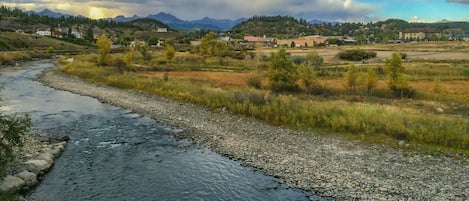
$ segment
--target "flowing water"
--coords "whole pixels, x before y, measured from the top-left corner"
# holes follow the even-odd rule
[[[95,99],[49,88],[33,80],[44,69],[54,67],[50,61],[40,61],[27,64],[21,69],[2,71],[0,78],[3,88],[0,95],[2,99],[2,111],[9,113],[29,113],[33,122],[33,133],[66,134],[71,138],[65,151],[37,188],[27,197],[32,200],[62,201],[103,200],[136,200],[140,201],[153,200],[321,200],[316,195],[293,188],[289,188],[272,177],[266,176],[250,167],[244,167],[238,162],[230,160],[190,141],[173,139],[169,134],[175,130],[185,132],[179,128],[172,128],[162,123],[121,108],[101,103]]]

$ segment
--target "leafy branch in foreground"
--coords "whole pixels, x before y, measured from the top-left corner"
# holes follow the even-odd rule
[[[21,147],[23,142],[23,138],[24,134],[28,132],[31,125],[31,121],[28,115],[22,116],[12,115],[8,115],[0,113],[0,178],[3,178],[6,174],[6,168],[9,162],[10,162],[15,158],[14,149],[16,147]]]

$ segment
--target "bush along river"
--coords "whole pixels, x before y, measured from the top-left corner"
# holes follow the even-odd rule
[[[242,166],[239,162],[231,160],[187,140],[176,140],[170,134],[188,132],[183,128],[176,128],[121,108],[102,103],[96,99],[50,88],[34,80],[44,70],[54,67],[52,61],[39,61],[24,64],[23,68],[13,69],[3,69],[0,78],[3,88],[0,95],[2,99],[2,110],[13,113],[29,113],[33,123],[32,133],[51,134],[67,134],[70,138],[69,143],[61,157],[55,161],[54,167],[43,179],[41,184],[27,195],[28,200],[68,201],[79,200],[224,200],[320,200],[324,199],[307,192],[289,187],[272,177],[267,176],[252,168]]]

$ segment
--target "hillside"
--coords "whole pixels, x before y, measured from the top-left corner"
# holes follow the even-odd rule
[[[283,16],[255,16],[235,26],[234,26],[232,30],[233,34],[239,34],[259,36],[267,35],[268,36],[280,38],[289,38],[297,36],[300,34],[314,34],[314,29],[312,29],[312,25],[308,24],[306,20],[301,19],[297,19],[293,17]]]
[[[159,28],[169,28],[168,25],[167,25],[160,21],[154,19],[146,18],[139,18],[141,19],[136,19],[129,22],[132,25],[141,29],[140,31],[149,30],[155,30]]]
[[[57,39],[82,45],[91,45],[98,36],[105,34],[110,38],[117,39],[133,35],[137,32],[142,31],[154,31],[160,28],[167,28],[167,25],[159,21],[152,19],[138,19],[128,22],[120,22],[109,20],[95,20],[83,17],[84,16],[75,16],[53,15],[49,13],[48,15],[42,15],[45,13],[24,12],[18,8],[12,9],[4,6],[0,6],[0,31],[15,32],[22,32],[30,34],[34,34],[38,30],[49,30],[54,33],[53,37]],[[4,44],[2,48],[4,49],[8,49],[9,44]]]
[[[81,46],[62,41],[47,37],[43,37],[35,35],[21,33],[9,32],[0,32],[0,51],[6,51],[29,50],[46,50],[50,48],[54,50],[61,50],[74,51],[83,50],[85,47]]]

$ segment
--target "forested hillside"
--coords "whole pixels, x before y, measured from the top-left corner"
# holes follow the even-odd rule
[[[261,36],[266,35],[271,37],[282,38],[290,38],[296,36],[300,33],[309,34],[314,34],[314,30],[312,25],[308,24],[306,20],[302,19],[297,19],[293,17],[283,16],[256,16],[247,20],[236,26],[232,30],[233,34],[253,35],[257,36]]]

